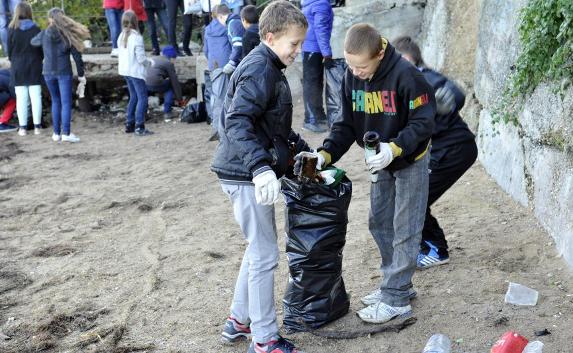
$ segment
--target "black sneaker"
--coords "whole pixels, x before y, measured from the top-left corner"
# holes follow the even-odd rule
[[[135,131],[135,126],[126,126],[125,129],[125,133],[134,133]]]
[[[193,56],[192,51],[191,53],[190,49],[183,49],[184,54],[187,56]]]
[[[160,54],[160,50],[158,49],[153,49],[152,51],[152,55],[155,56],[159,56]]]
[[[238,322],[238,321],[231,317],[226,320],[224,328],[221,335],[222,335],[221,340],[224,344],[232,344],[239,341],[244,340],[251,337],[251,331],[249,326],[243,324]]]
[[[144,128],[136,128],[134,134],[137,136],[148,136],[154,134],[153,132],[148,130]]]
[[[247,353],[305,353],[299,350],[295,347],[293,343],[281,337],[277,340],[271,341],[263,345],[258,344],[252,341]]]
[[[7,124],[0,124],[0,133],[3,133],[10,132],[18,130],[18,127]]]

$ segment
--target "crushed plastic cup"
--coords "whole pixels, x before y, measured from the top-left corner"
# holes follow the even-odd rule
[[[527,344],[522,353],[542,353],[544,344],[540,341],[532,341]]]
[[[520,284],[516,283],[510,282],[507,292],[505,296],[505,302],[509,304],[519,305],[526,306],[534,306],[537,304],[538,296],[538,292],[535,290]]]

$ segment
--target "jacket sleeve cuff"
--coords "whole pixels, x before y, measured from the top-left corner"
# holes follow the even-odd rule
[[[252,172],[253,176],[254,177],[255,177],[260,174],[267,171],[272,170],[272,168],[267,164],[263,162],[261,162],[254,167]]]

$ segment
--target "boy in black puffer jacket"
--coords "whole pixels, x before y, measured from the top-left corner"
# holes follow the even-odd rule
[[[212,169],[218,175],[223,191],[227,193],[233,205],[234,215],[248,243],[236,284],[230,316],[227,320],[221,338],[228,344],[252,335],[253,339],[248,352],[299,353],[292,344],[279,336],[274,303],[274,271],[277,266],[279,256],[273,203],[278,200],[280,193],[280,184],[278,180],[286,171],[289,163],[289,143],[295,143],[297,151],[310,150],[305,142],[291,129],[292,117],[292,99],[290,89],[282,70],[292,64],[299,53],[306,33],[307,23],[303,14],[289,2],[278,0],[269,4],[262,13],[260,24],[262,44],[255,48],[237,67],[231,78],[224,103],[224,113],[222,117],[220,142],[215,154]]]

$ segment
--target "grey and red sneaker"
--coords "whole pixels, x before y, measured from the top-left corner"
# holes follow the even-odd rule
[[[274,340],[262,345],[252,341],[247,353],[305,353],[297,349],[294,344],[286,339],[280,337],[276,340]]]
[[[245,325],[239,322],[235,318],[229,317],[226,321],[225,325],[223,330],[221,339],[224,344],[232,344],[239,341],[244,340],[251,337],[251,331],[248,325]]]

